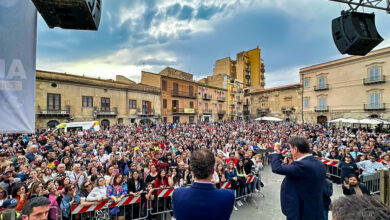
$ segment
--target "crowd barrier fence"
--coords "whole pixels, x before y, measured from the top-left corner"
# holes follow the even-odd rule
[[[366,186],[370,191],[371,194],[380,194],[380,172],[376,172],[376,173],[365,175],[360,175],[360,182]]]

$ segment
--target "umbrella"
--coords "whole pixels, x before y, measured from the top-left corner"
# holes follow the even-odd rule
[[[356,124],[360,123],[359,122],[359,120],[350,118],[346,119],[345,123]]]
[[[379,124],[390,125],[390,122],[388,121],[387,121],[380,119],[372,119],[379,122]]]
[[[383,123],[375,119],[367,119],[369,118],[365,119],[359,120],[359,124],[369,124],[373,125],[379,124]]]
[[[274,117],[261,117],[254,120],[261,121],[284,121],[282,119]]]
[[[334,119],[328,122],[333,123],[337,123],[342,122],[342,123],[346,122],[347,119],[343,118],[337,118],[339,119]]]

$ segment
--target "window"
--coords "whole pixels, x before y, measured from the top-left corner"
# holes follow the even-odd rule
[[[129,100],[129,109],[136,109],[137,107],[137,100]]]
[[[318,100],[318,106],[320,110],[326,109],[326,97],[320,97]]]
[[[369,81],[371,82],[375,82],[380,80],[380,77],[381,71],[380,67],[373,67],[369,69]]]
[[[103,98],[102,96],[101,101],[101,111],[104,112],[110,112],[110,98]]]
[[[370,108],[375,109],[380,108],[380,93],[372,93],[371,95],[370,93],[370,98],[369,102]]]
[[[82,107],[93,107],[93,97],[91,96],[82,96]]]
[[[162,90],[166,91],[167,89],[167,82],[164,80],[162,80]]]
[[[153,104],[149,101],[142,101],[142,112],[145,114],[151,114],[152,110],[151,104]]]
[[[310,80],[306,79],[304,81],[304,88],[309,88],[309,81]]]
[[[304,100],[304,108],[309,108],[310,104],[309,106],[309,100],[310,99],[306,98]]]
[[[324,76],[320,77],[319,76],[318,83],[318,87],[321,88],[326,88],[326,77]]]
[[[194,108],[194,104],[191,100],[190,102],[189,105],[190,103],[190,108]]]
[[[193,96],[193,87],[191,84],[189,87],[189,96]]]
[[[163,108],[166,109],[167,107],[167,99],[163,99]]]
[[[175,94],[178,94],[178,86],[179,88],[178,83],[173,83],[173,90]]]
[[[54,110],[58,111],[61,110],[61,98],[60,94],[47,94],[47,110]]]

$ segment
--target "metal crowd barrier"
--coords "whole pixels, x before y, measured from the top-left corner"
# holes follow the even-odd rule
[[[380,194],[380,172],[376,172],[376,173],[365,175],[360,175],[360,182],[366,186],[370,191],[371,194]]]

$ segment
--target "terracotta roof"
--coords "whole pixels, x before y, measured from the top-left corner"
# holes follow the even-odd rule
[[[276,87],[270,88],[259,90],[251,91],[250,94],[255,94],[268,92],[280,90],[284,90],[294,88],[298,88],[302,86],[300,83],[296,83],[298,84],[293,84],[287,85]]]

